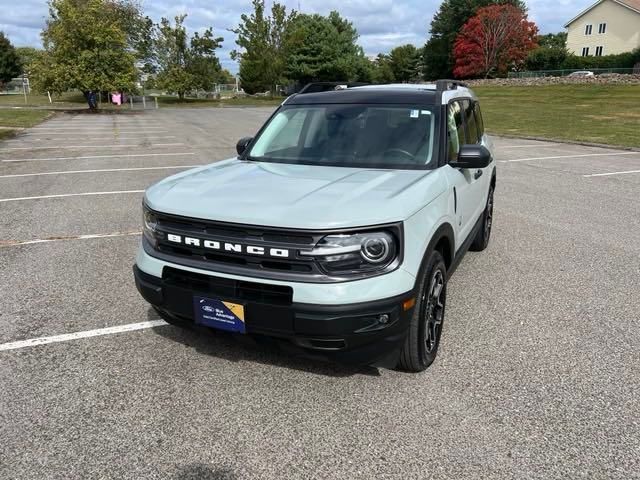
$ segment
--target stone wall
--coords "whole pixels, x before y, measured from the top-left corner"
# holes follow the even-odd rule
[[[564,77],[515,78],[484,79],[478,80],[469,80],[464,82],[472,86],[528,86],[549,85],[572,84],[618,85],[640,85],[640,74],[603,74],[593,77],[580,77],[576,78]]]

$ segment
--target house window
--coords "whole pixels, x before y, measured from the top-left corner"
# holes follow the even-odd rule
[[[595,50],[595,56],[602,56],[603,54],[603,46],[597,46]]]
[[[601,34],[605,34],[606,32],[606,23],[600,23],[599,26],[598,33]]]
[[[592,29],[593,25],[591,24],[587,24],[585,27],[585,35],[592,35]]]
[[[589,56],[589,47],[583,47],[582,52],[582,56],[584,57]]]

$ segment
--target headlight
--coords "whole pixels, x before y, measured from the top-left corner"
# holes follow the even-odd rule
[[[314,249],[299,252],[304,256],[314,257],[321,269],[328,274],[348,274],[369,273],[384,270],[391,265],[398,256],[397,240],[391,233],[383,231],[349,234],[343,234],[329,235],[320,240]]]
[[[157,242],[156,235],[157,219],[154,213],[151,212],[147,207],[143,205],[142,217],[143,223],[143,234],[152,245],[155,246]]]

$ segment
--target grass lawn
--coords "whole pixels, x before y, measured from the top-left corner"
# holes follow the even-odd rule
[[[24,96],[20,94],[6,94],[0,95],[0,106],[38,107],[67,108],[77,107],[80,103],[86,105],[83,95],[79,92],[69,92],[61,95],[52,95],[52,103],[49,103],[48,95],[29,94],[27,97],[27,102],[25,105]]]
[[[31,127],[39,123],[51,115],[51,112],[44,110],[32,110],[0,109],[0,140],[13,136],[16,131],[10,127],[22,128]]]
[[[640,85],[550,85],[546,86],[516,87],[478,86],[473,89],[480,98],[486,127],[492,133],[542,137],[561,140],[570,140],[636,147],[640,147]]]
[[[51,112],[44,110],[29,110],[25,109],[23,110],[13,109],[0,109],[0,126],[3,127],[23,127],[21,128],[31,127],[39,123],[52,114]]]

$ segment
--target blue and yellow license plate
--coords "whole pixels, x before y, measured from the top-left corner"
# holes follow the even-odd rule
[[[246,333],[244,309],[244,305],[221,300],[202,297],[194,297],[194,323],[214,328],[239,333]]]

